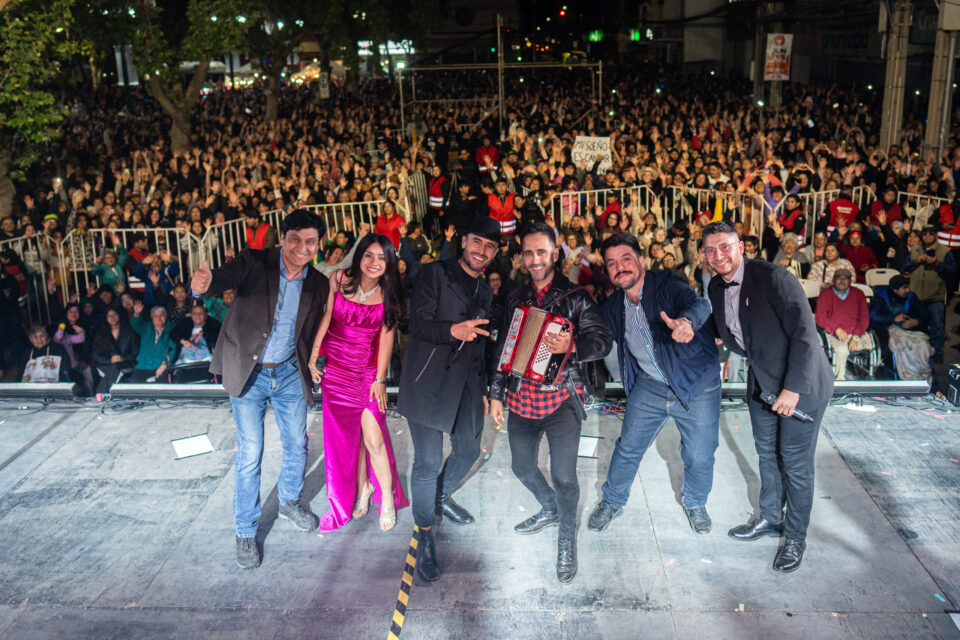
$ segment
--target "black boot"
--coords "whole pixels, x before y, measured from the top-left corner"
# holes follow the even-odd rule
[[[465,509],[454,501],[449,495],[440,495],[440,509],[443,516],[455,524],[464,525],[475,523],[475,518]]]
[[[558,553],[556,570],[558,582],[565,584],[572,582],[576,575],[578,566],[577,561],[576,542],[575,538],[560,538],[558,542]]]
[[[436,542],[432,528],[427,530],[420,529],[416,567],[419,575],[426,582],[431,583],[436,581],[440,576],[440,570],[436,556]]]

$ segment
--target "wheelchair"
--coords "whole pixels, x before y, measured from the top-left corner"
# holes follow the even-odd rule
[[[873,341],[873,347],[868,350],[853,351],[849,355],[847,361],[847,379],[872,380],[885,378],[881,374],[884,369],[883,348],[886,344],[881,345],[880,338],[871,328],[865,333],[870,335]],[[824,329],[818,327],[817,330],[821,345],[832,367],[835,363],[835,353],[827,338],[828,334]]]

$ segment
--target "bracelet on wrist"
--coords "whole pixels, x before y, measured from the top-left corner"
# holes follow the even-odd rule
[[[385,386],[387,386],[386,385],[385,381],[378,378],[375,378],[374,381],[375,383],[379,383]]]

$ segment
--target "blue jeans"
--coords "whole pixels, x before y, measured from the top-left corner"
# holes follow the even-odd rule
[[[237,536],[252,537],[256,535],[261,512],[260,493],[261,464],[264,448],[264,419],[268,399],[272,405],[281,436],[282,450],[281,468],[278,484],[278,496],[281,503],[298,500],[302,491],[307,454],[306,416],[307,408],[296,359],[274,368],[255,368],[249,379],[241,396],[230,398],[236,425],[237,448],[235,462],[234,516]]]
[[[682,490],[683,505],[688,508],[705,506],[713,481],[714,456],[718,443],[721,388],[719,384],[704,391],[690,402],[688,410],[683,406],[668,386],[641,372],[629,396],[620,437],[616,443],[605,483],[602,488],[603,498],[619,509],[626,504],[643,455],[669,418],[673,416],[681,436],[680,452],[684,467]]]

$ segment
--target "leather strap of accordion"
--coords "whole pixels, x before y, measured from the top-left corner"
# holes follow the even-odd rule
[[[545,310],[550,310],[558,303],[567,297],[579,291],[587,291],[586,287],[581,286],[577,286],[559,297],[555,300],[550,303]]]

